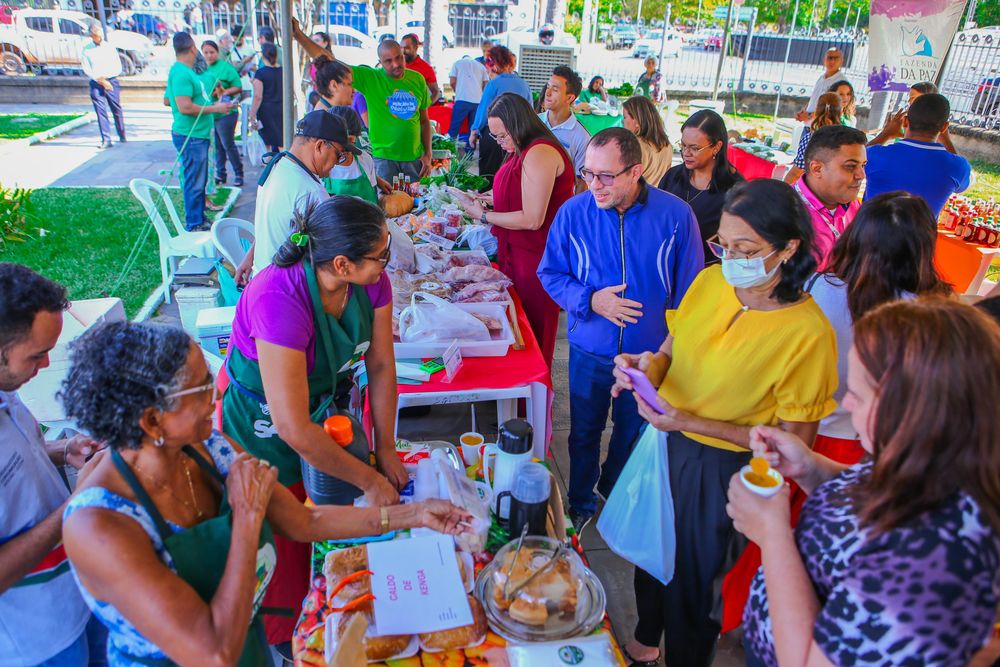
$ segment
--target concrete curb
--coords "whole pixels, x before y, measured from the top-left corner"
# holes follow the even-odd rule
[[[21,139],[12,140],[3,144],[0,148],[0,155],[5,154],[11,150],[36,144],[54,138],[95,121],[96,117],[93,112],[89,112],[81,116],[49,129]]]

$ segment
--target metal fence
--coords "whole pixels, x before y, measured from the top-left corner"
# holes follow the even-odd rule
[[[448,20],[453,29],[455,37],[455,45],[461,47],[478,47],[483,41],[507,30],[507,6],[503,4],[451,3],[449,7]]]
[[[940,92],[948,97],[952,108],[952,121],[959,124],[988,129],[1000,129],[1000,32],[968,31],[957,36],[949,53]]]

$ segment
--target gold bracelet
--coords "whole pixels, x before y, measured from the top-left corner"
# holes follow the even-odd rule
[[[380,508],[381,534],[389,533],[389,515],[387,507],[384,506]]]

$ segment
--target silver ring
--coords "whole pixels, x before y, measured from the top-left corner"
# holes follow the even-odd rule
[[[266,468],[268,468],[272,465],[266,459],[260,458],[262,459],[258,459],[258,464]]]

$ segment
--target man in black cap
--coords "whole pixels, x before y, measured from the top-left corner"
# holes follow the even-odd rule
[[[249,279],[251,271],[258,272],[270,264],[277,249],[289,237],[296,212],[303,213],[311,205],[319,203],[329,197],[321,180],[328,176],[334,166],[349,161],[349,154],[360,155],[361,151],[350,141],[347,128],[343,119],[318,109],[309,113],[298,122],[290,150],[282,151],[267,165],[258,183],[255,213],[255,244],[237,270],[237,284],[244,284]]]

